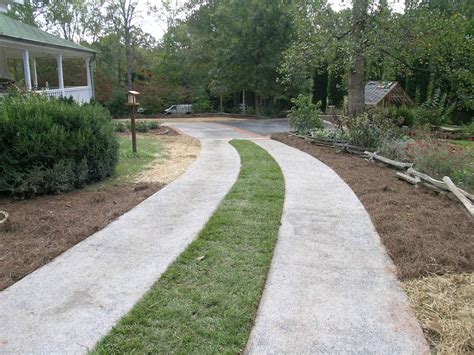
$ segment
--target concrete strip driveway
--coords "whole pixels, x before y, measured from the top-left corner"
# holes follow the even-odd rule
[[[244,119],[228,120],[221,122],[226,125],[255,133],[264,136],[268,136],[274,133],[286,132],[290,131],[289,121],[288,118],[277,118],[275,119]],[[329,122],[323,120],[323,123],[326,129],[333,130],[334,126]]]
[[[50,263],[39,269],[0,293],[0,353],[84,353],[93,348],[96,342],[109,331],[118,320],[137,302],[174,260],[196,237],[235,181],[239,172],[240,158],[234,148],[224,141],[202,141],[202,153],[185,174],[97,233],[65,252]]]
[[[196,236],[236,179],[240,164],[238,154],[226,141],[231,138],[253,139],[273,156],[281,167],[285,178],[286,192],[281,228],[270,271],[253,329],[245,352],[255,354],[298,353],[347,353],[408,354],[429,353],[421,330],[395,277],[393,265],[387,255],[365,209],[350,188],[328,167],[309,155],[278,142],[266,139],[256,132],[266,135],[273,133],[252,123],[253,133],[238,127],[216,123],[188,123],[182,122],[169,125],[201,139],[203,146],[202,154],[186,174],[102,230],[66,252],[47,265],[0,293],[0,353],[72,353],[85,352],[123,316]]]
[[[226,137],[252,139],[271,154],[279,164],[285,177],[285,201],[281,228],[270,271],[255,322],[245,353],[252,354],[301,354],[324,353],[397,354],[429,354],[429,349],[418,322],[409,306],[409,302],[395,275],[395,267],[386,252],[366,210],[349,186],[330,168],[310,155],[276,141],[252,136],[257,132],[270,133],[261,122],[246,123],[254,132],[246,132],[242,128],[211,123],[180,123],[174,127],[203,139],[222,139]]]
[[[352,190],[334,171],[316,159],[307,154],[276,141],[255,141],[270,153],[280,165],[285,178],[285,200],[281,228],[266,285],[252,332],[245,353],[252,354],[300,354],[323,353],[398,354],[429,354],[429,349],[417,320],[409,306],[409,301],[401,288],[395,275],[395,268],[384,248],[367,212]]]

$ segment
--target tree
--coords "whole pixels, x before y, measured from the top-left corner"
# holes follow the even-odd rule
[[[127,86],[129,90],[131,90],[133,81],[132,77],[133,65],[133,51],[132,49],[133,33],[136,29],[137,11],[138,0],[117,0],[109,3],[107,7],[107,14],[108,12],[107,20],[111,23],[113,28],[119,35],[123,41],[127,66]]]
[[[35,27],[39,27],[38,18],[42,15],[45,4],[44,0],[25,0],[23,4],[13,3],[9,6],[8,15],[11,17],[24,23]]]
[[[87,28],[84,24],[84,19],[86,15],[87,8],[82,0],[50,0],[45,2],[44,13],[43,13],[45,20],[47,29],[59,34],[64,38],[71,41],[81,41],[85,39]]]
[[[351,27],[351,33],[350,37],[352,46],[350,62],[348,89],[349,115],[355,116],[364,111],[365,105],[365,60],[364,49],[366,36],[365,36],[368,6],[368,0],[353,0]]]

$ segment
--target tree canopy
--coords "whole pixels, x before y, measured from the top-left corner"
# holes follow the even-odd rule
[[[190,0],[179,6],[173,1],[163,0],[162,6],[149,7],[145,13],[140,13],[137,0],[26,0],[24,5],[12,5],[9,15],[26,23],[39,27],[73,41],[93,47],[99,51],[96,66],[98,100],[105,103],[112,101],[127,87],[142,90],[144,103],[149,111],[160,111],[167,105],[179,103],[193,103],[202,110],[224,109],[235,113],[244,100],[250,111],[265,115],[278,115],[289,108],[291,99],[302,93],[310,94],[323,110],[329,104],[342,108],[347,95],[349,112],[364,110],[363,88],[367,80],[398,81],[418,104],[432,100],[435,93],[443,96],[445,105],[450,107],[454,121],[460,122],[472,119],[474,107],[474,6],[470,0],[406,0],[403,13],[394,12],[384,0],[353,0],[351,8],[335,11],[326,0]],[[158,18],[166,18],[167,31],[158,41],[141,29],[140,18],[150,14]]]

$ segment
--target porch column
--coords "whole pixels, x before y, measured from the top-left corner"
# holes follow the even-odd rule
[[[86,67],[87,85],[90,94],[90,98],[93,98],[94,96],[93,80],[92,75],[91,59],[92,58],[88,57],[85,59]]]
[[[4,54],[3,52],[3,55],[0,55],[0,77],[3,78],[9,79],[8,60]]]
[[[37,70],[37,66],[36,59],[34,58],[32,59],[33,77],[33,87],[36,89],[38,89],[38,85]]]
[[[31,90],[32,89],[31,76],[29,58],[29,51],[26,49],[25,49],[22,56],[23,62],[24,72],[25,82],[27,90]]]
[[[59,88],[60,89],[62,90],[62,96],[66,95],[65,94],[64,87],[63,67],[63,61],[62,54],[58,54],[57,57],[58,76]]]

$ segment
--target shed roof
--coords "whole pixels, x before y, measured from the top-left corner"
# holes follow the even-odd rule
[[[370,81],[365,85],[365,105],[377,105],[392,89],[396,87],[398,83],[396,82],[371,81]]]
[[[50,34],[38,28],[25,24],[20,21],[11,18],[4,14],[0,13],[0,38],[9,39],[15,41],[19,41],[38,45],[84,52],[95,53],[97,51]]]

